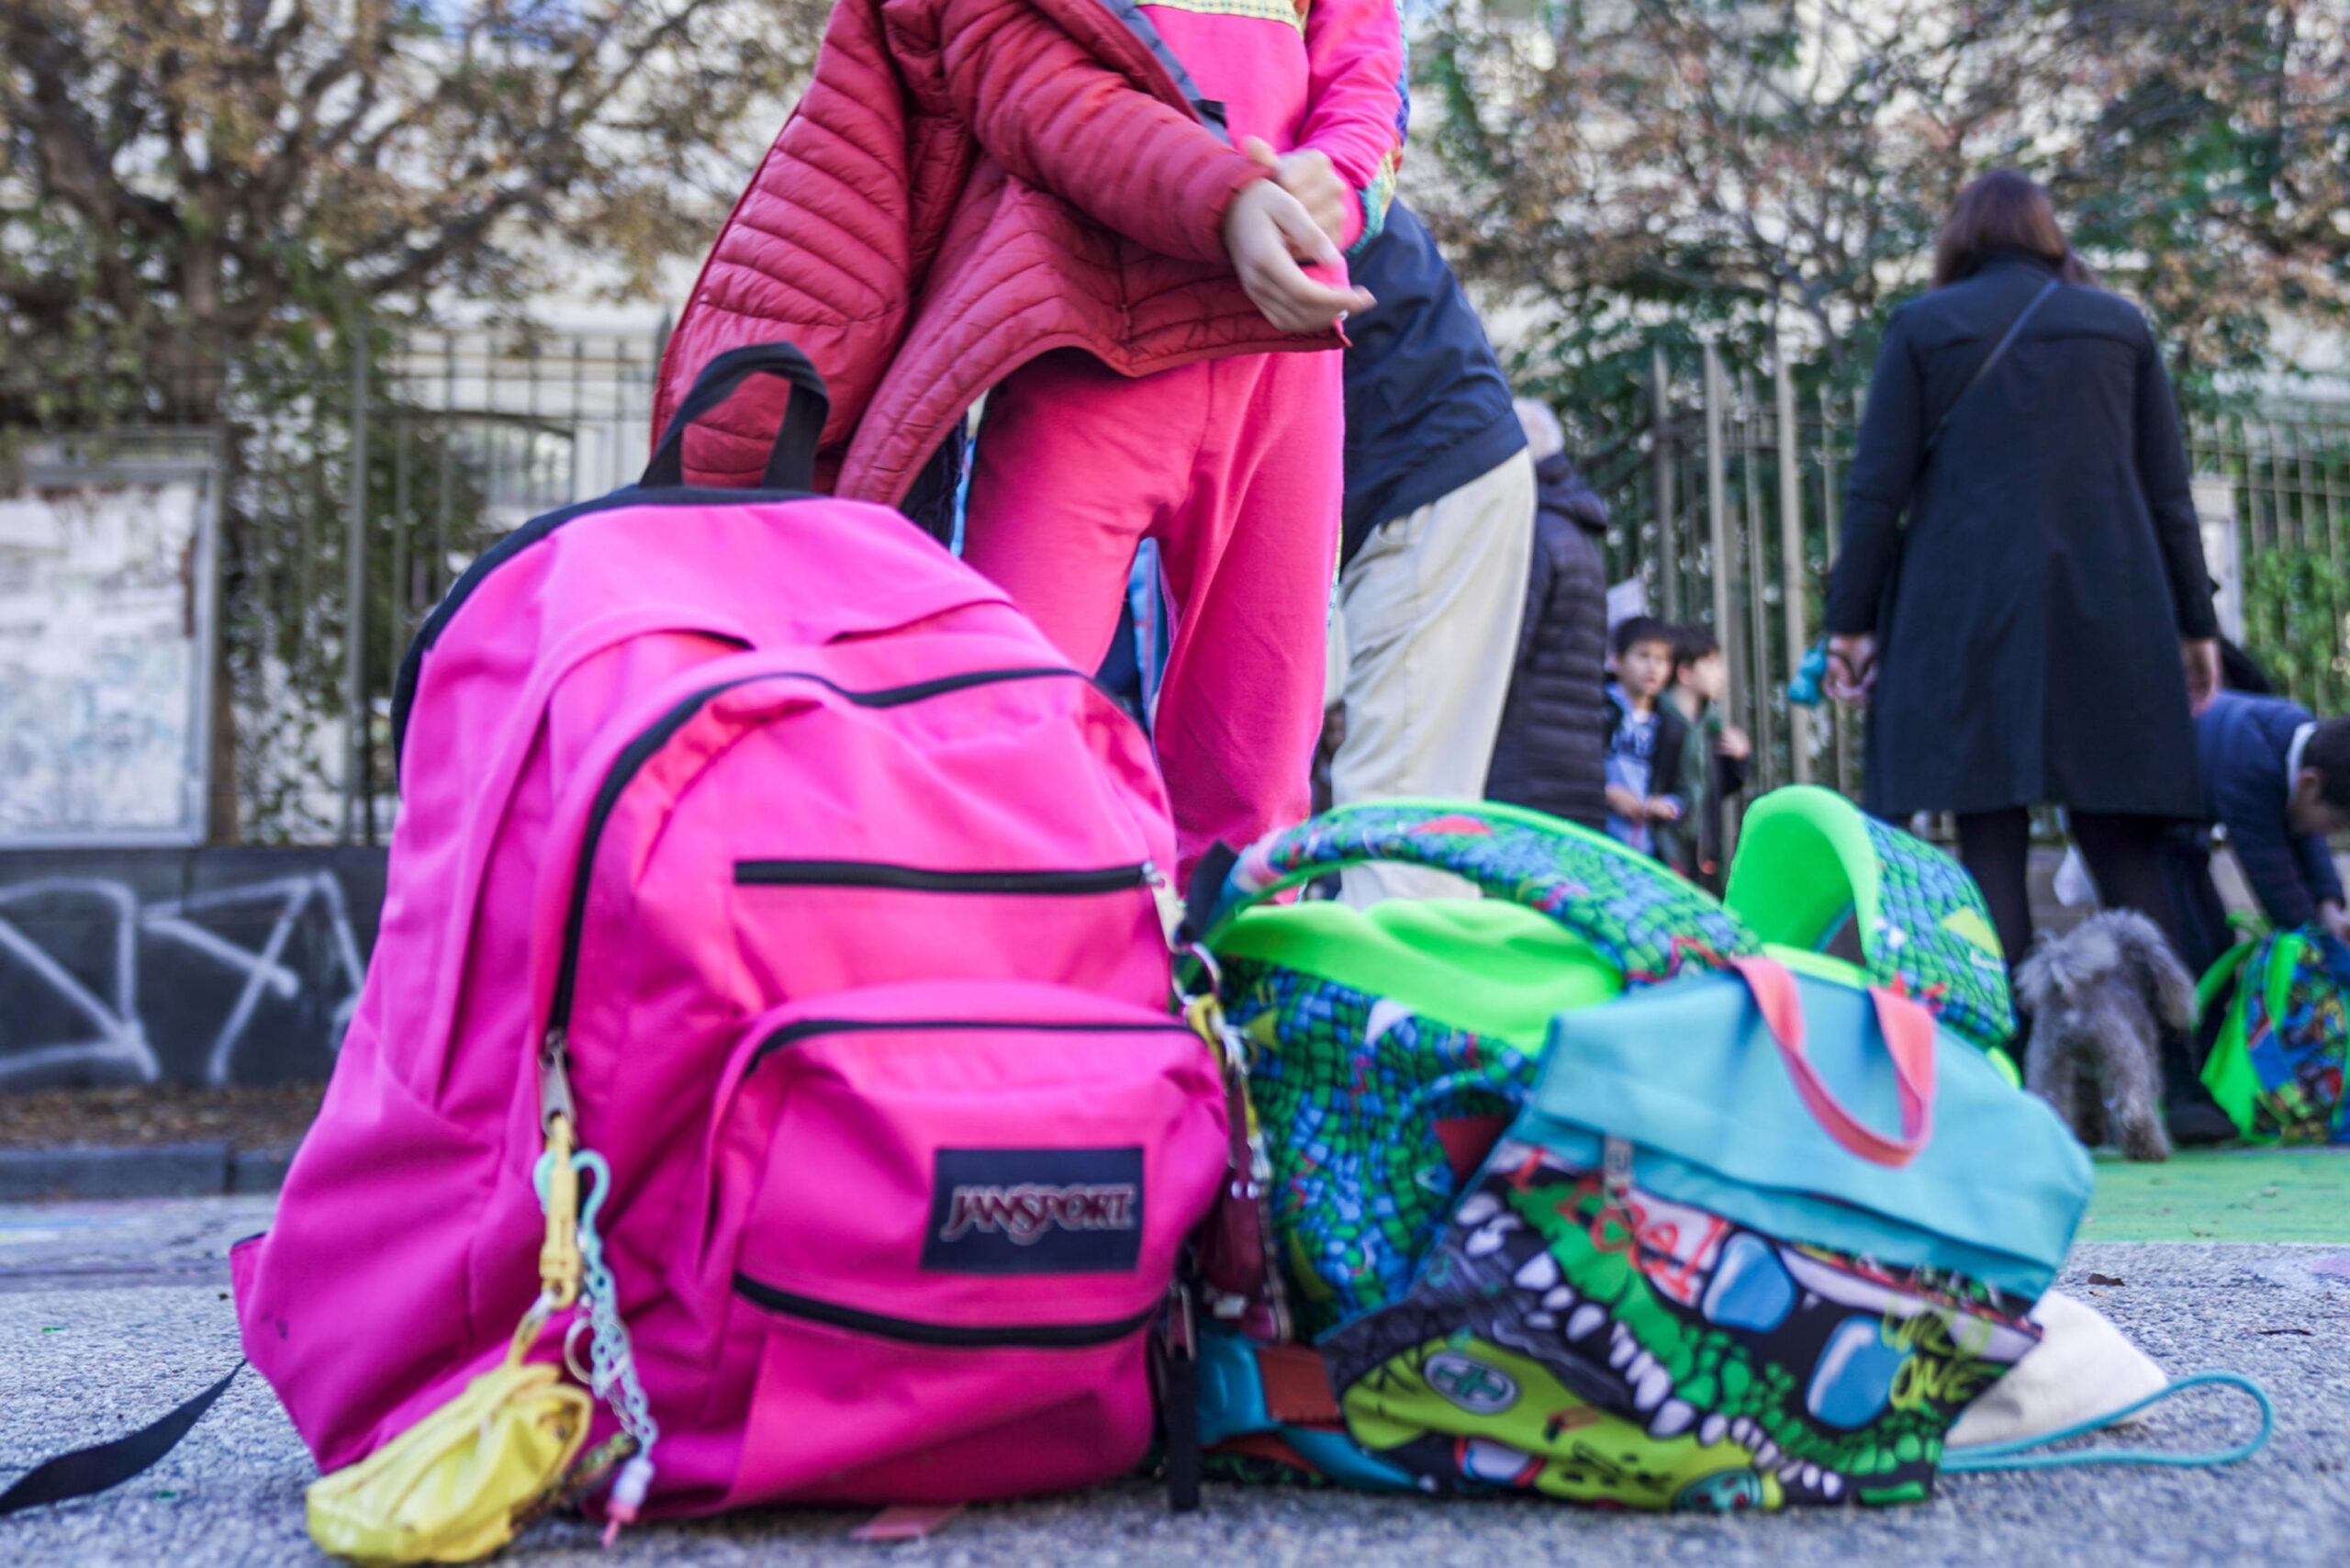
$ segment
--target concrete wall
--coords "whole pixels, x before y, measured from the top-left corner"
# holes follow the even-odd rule
[[[385,851],[361,848],[70,849],[0,852],[0,1090],[159,1081],[189,1085],[260,1084],[324,1079],[349,1018],[375,936],[385,884]]]

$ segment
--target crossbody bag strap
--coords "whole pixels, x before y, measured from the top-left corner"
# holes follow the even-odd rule
[[[1950,405],[1925,442],[1919,459],[1919,468],[1922,470],[1966,399],[1986,377],[2041,305],[2064,285],[2061,277],[2050,279],[2041,291],[2024,307]]]

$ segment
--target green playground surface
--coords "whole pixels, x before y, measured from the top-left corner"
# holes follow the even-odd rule
[[[2097,1191],[2077,1238],[2087,1241],[2350,1243],[2350,1147],[2284,1148],[2229,1148],[2181,1151],[2165,1163],[2136,1163],[2104,1156],[2097,1158]]]

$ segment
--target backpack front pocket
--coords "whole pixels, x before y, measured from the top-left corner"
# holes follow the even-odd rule
[[[725,1370],[751,1383],[742,1456],[728,1506],[778,1500],[963,1500],[1090,1484],[1133,1465],[1149,1439],[1146,1336],[1169,1290],[1178,1248],[1212,1203],[1226,1166],[1222,1087],[1206,1047],[1166,1015],[1062,988],[1012,982],[934,982],[852,991],[774,1011],[755,1023],[739,1045],[712,1148],[713,1202],[706,1277],[728,1289]]]

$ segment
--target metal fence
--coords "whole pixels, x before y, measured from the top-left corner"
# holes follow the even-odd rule
[[[399,662],[424,618],[481,547],[535,515],[617,488],[637,477],[647,451],[654,386],[666,329],[640,332],[444,331],[404,337],[392,347],[380,375],[372,372],[369,340],[354,338],[350,366],[348,442],[338,521],[343,531],[341,602],[361,619],[339,630],[342,711],[365,713],[366,722],[347,727],[336,824],[340,841],[375,843],[388,825],[397,759],[388,756],[391,694]],[[297,602],[313,603],[314,584],[302,586]]]
[[[388,715],[397,664],[428,611],[481,548],[530,516],[628,483],[647,452],[652,388],[666,330],[558,332],[484,326],[419,332],[349,330],[235,362],[197,356],[222,451],[224,666],[235,695],[235,816],[243,837],[380,843],[397,809]],[[1755,741],[1754,790],[1814,780],[1851,792],[1859,785],[1858,724],[1841,709],[1790,707],[1785,686],[1817,633],[1855,422],[1854,394],[1778,364],[1743,369],[1707,345],[1676,364],[1655,355],[1645,417],[1623,430],[1572,434],[1615,517],[1608,550],[1615,578],[1639,583],[1653,614],[1710,625],[1729,656],[1732,716]],[[2323,712],[2350,708],[2350,406],[2278,403],[2255,414],[2189,422],[2190,454],[2231,630],[2292,694]],[[150,408],[148,424],[173,424],[182,416]]]
[[[397,806],[388,720],[395,675],[408,644],[431,607],[486,544],[532,516],[632,481],[645,459],[653,390],[666,324],[635,330],[554,331],[493,325],[404,331],[378,322],[305,329],[286,339],[209,349],[183,338],[167,342],[144,376],[136,362],[75,365],[61,395],[36,401],[0,371],[0,452],[143,450],[173,430],[199,431],[218,456],[222,727],[234,745],[217,749],[212,833],[264,841],[380,843]]]
[[[2202,496],[2199,508],[2233,524],[2221,540],[2207,524],[2207,554],[2234,551],[2221,576],[2222,617],[2233,616],[2236,635],[2283,688],[2315,712],[2330,715],[2350,711],[2350,405],[2281,400],[2255,414],[2188,421],[2189,461]]]

